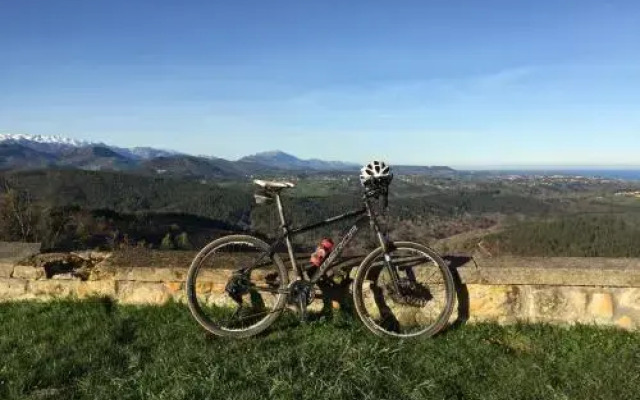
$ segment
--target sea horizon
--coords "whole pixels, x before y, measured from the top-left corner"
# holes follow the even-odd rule
[[[478,173],[504,175],[510,174],[519,175],[561,175],[574,176],[597,177],[614,179],[633,180],[640,180],[640,167],[626,168],[614,168],[592,167],[581,168],[575,167],[528,168],[504,168],[486,169],[482,168],[474,169],[469,168],[456,170],[460,172]]]

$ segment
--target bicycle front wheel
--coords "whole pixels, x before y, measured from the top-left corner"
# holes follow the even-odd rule
[[[189,269],[186,284],[187,300],[191,312],[201,326],[215,335],[236,338],[243,338],[258,334],[272,324],[285,307],[287,296],[288,276],[285,266],[277,254],[269,255],[269,246],[263,241],[255,237],[246,235],[229,235],[214,241],[201,250],[194,259]]]
[[[455,298],[455,288],[452,274],[444,262],[436,252],[428,247],[417,243],[407,242],[395,242],[386,262],[384,250],[380,247],[368,255],[358,269],[354,282],[353,295],[357,313],[367,328],[377,335],[402,338],[429,337],[439,332],[447,323],[453,310]],[[389,267],[396,269],[399,278],[396,285],[393,281]]]

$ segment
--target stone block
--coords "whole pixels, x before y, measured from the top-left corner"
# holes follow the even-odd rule
[[[72,296],[77,295],[77,291],[78,287],[81,282],[68,280],[37,280],[29,282],[27,291],[37,297],[50,298],[55,298]]]
[[[177,293],[178,292],[183,291],[183,283],[181,282],[165,282],[165,286],[167,291],[171,294]]]
[[[600,292],[598,293],[594,293],[588,306],[588,312],[590,316],[595,318],[599,320],[610,319],[613,317],[614,311],[613,298],[611,294],[607,293]]]
[[[113,269],[109,268],[110,271],[113,272],[113,279],[117,281],[127,281],[131,280],[130,278],[133,268],[129,267],[120,267],[114,266]],[[99,264],[97,265],[103,265],[101,264],[103,263]]]
[[[212,284],[211,289],[212,289],[212,293],[220,295],[225,293],[226,286],[226,282],[219,282],[221,283],[216,283]]]
[[[73,274],[75,273],[67,272],[69,273],[57,274],[52,276],[51,279],[54,280],[75,280],[79,281],[82,280],[80,276]]]
[[[115,280],[120,273],[118,269],[106,261],[104,261],[99,263],[90,269],[87,279],[91,281],[100,280]]]
[[[536,257],[498,257],[496,258],[475,258],[476,264],[479,268],[471,264],[458,269],[462,282],[469,284],[480,284],[484,283],[495,284],[573,286],[636,287],[640,287],[640,259],[608,258]]]
[[[104,260],[112,257],[112,253],[109,252],[93,251],[90,254],[90,258],[93,259],[100,260]]]
[[[76,287],[77,292],[76,293],[79,298],[84,298],[94,296],[106,296],[110,297],[115,298],[116,294],[116,281],[86,281],[81,283]]]
[[[175,279],[179,281],[185,281],[187,277],[188,272],[188,268],[172,268],[172,273]]]
[[[165,282],[164,284],[167,292],[174,301],[179,302],[186,303],[187,299],[184,287],[184,283],[179,281],[175,282]]]
[[[170,297],[171,297],[163,283],[145,282],[118,282],[116,298],[123,303],[134,304],[162,304],[168,301]]]
[[[173,270],[169,268],[138,267],[134,267],[121,272],[119,270],[116,276],[116,280],[143,282],[164,282],[177,280]]]
[[[616,322],[615,322],[617,326],[623,329],[629,330],[633,329],[636,325],[632,319],[630,317],[625,315],[616,320]]]
[[[186,302],[186,295],[183,282],[167,282],[164,283],[166,290],[174,301],[179,302]]]
[[[25,295],[27,290],[27,281],[22,279],[16,279],[0,278],[0,300],[10,300],[19,298]]]
[[[210,294],[213,292],[213,288],[214,284],[211,282],[201,282],[197,281],[195,285],[195,292],[199,295]]]
[[[531,290],[531,304],[529,308],[529,316],[532,321],[542,321],[546,322],[561,321],[583,321],[584,319],[588,299],[586,292],[579,288],[564,287],[559,286],[555,287],[533,287]]]
[[[12,275],[14,269],[14,265],[11,263],[4,263],[0,262],[0,278],[10,278]]]
[[[501,322],[506,320],[515,319],[519,317],[517,312],[520,308],[518,292],[518,288],[506,285],[468,285],[469,299],[469,313],[471,319],[480,320],[493,320]]]
[[[45,272],[43,268],[21,265],[16,265],[14,268],[12,277],[17,278],[29,280],[34,280],[43,279],[45,276]]]
[[[640,313],[640,288],[627,288],[619,290],[621,293],[617,297],[619,307],[630,310]]]
[[[204,269],[199,271],[197,279],[198,283],[199,282],[226,283],[231,276],[232,271],[219,269]]]

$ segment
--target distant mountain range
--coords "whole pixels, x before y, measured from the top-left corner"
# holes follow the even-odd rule
[[[174,151],[160,150],[148,147],[136,147],[131,149],[107,145],[103,143],[79,140],[58,136],[33,135],[17,134],[0,134],[0,143],[9,144],[15,144],[23,146],[39,152],[54,154],[60,154],[66,151],[78,148],[95,147],[105,147],[118,154],[130,159],[138,160],[142,160],[165,156],[171,156],[182,154]]]
[[[238,161],[243,162],[247,162],[260,164],[284,170],[314,170],[318,171],[339,170],[344,171],[355,170],[360,167],[358,164],[335,161],[324,161],[316,159],[306,160],[302,160],[289,154],[279,151],[268,151],[244,157]]]
[[[128,171],[139,173],[202,178],[239,178],[257,174],[279,174],[303,172],[310,173],[337,172],[355,172],[360,168],[358,164],[336,161],[325,161],[316,159],[304,160],[280,151],[272,151],[255,154],[233,161],[211,157],[197,157],[173,151],[155,149],[149,147],[123,148],[100,143],[76,140],[58,136],[27,135],[19,134],[0,134],[0,169],[29,169],[53,167],[76,168],[90,170],[105,170]],[[454,172],[450,167],[394,166],[396,173],[411,174],[449,174]]]

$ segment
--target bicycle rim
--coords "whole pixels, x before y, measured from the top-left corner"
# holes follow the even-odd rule
[[[220,239],[206,247],[195,259],[190,270],[187,283],[189,306],[199,323],[209,331],[220,336],[243,337],[254,335],[267,328],[281,312],[286,301],[285,289],[288,281],[281,264],[275,257],[270,258],[266,252],[266,244],[257,238],[241,236]],[[249,274],[239,275],[239,270],[257,265]]]
[[[384,262],[384,254],[380,249],[372,253],[363,263],[356,277],[354,291],[356,309],[361,319],[370,330],[379,335],[408,338],[434,335],[446,325],[453,309],[454,293],[453,279],[450,272],[436,253],[420,244],[404,243],[396,243],[396,247],[390,254],[392,264],[396,266],[400,277],[400,291],[393,285],[390,273]]]

